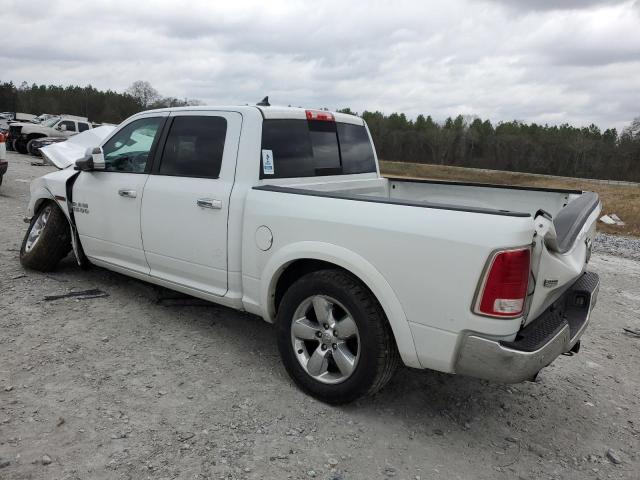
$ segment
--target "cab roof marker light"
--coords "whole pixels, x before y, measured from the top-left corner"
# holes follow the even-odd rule
[[[329,112],[317,110],[305,110],[307,120],[313,120],[322,121],[335,122],[335,118],[333,114]]]

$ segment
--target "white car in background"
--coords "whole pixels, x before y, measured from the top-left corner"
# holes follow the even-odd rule
[[[381,389],[400,364],[504,382],[529,380],[562,353],[577,352],[598,292],[598,276],[586,270],[600,206],[597,194],[588,192],[381,177],[368,127],[360,117],[339,113],[264,105],[259,106],[191,107],[146,111],[128,119],[82,155],[80,146],[64,154],[67,142],[42,149],[61,169],[32,182],[27,229],[19,256],[24,267],[49,271],[72,249],[80,266],[92,264],[253,314],[277,325],[278,349],[288,373],[303,390],[328,403],[345,403]]]

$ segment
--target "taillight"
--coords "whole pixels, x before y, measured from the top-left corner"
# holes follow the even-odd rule
[[[318,110],[305,110],[307,120],[312,120],[327,121],[334,122],[335,119],[332,113],[324,111]]]
[[[488,269],[484,276],[474,310],[479,314],[504,318],[514,318],[520,316],[523,312],[526,298],[530,268],[530,248],[500,251],[494,254]]]

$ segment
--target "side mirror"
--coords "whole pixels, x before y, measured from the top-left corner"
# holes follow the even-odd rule
[[[105,166],[104,155],[101,147],[96,147],[94,148],[88,148],[85,155],[82,159],[76,161],[75,166],[75,170],[86,171],[94,171],[105,170]]]

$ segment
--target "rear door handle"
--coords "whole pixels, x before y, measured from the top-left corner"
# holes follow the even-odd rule
[[[197,199],[196,203],[198,207],[213,209],[222,209],[222,202],[223,201],[214,199],[206,198],[200,198],[202,199]]]
[[[137,196],[137,192],[134,190],[124,189],[120,189],[119,191],[118,189],[118,194],[123,197],[130,198],[136,198]]]

